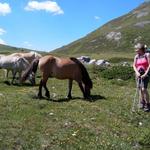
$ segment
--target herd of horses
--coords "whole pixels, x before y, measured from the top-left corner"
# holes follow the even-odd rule
[[[42,89],[44,86],[45,92],[45,96],[50,99],[50,94],[47,85],[48,78],[53,77],[63,80],[64,79],[68,79],[69,82],[68,87],[69,88],[67,97],[68,99],[72,99],[72,95],[71,93],[73,80],[74,80],[78,83],[79,87],[82,92],[85,99],[89,99],[90,97],[90,92],[93,86],[93,84],[87,71],[87,70],[83,64],[77,59],[73,57],[69,58],[64,58],[56,57],[52,55],[48,55],[44,56],[41,55],[36,52],[31,52],[27,53],[15,53],[8,55],[0,55],[0,69],[5,69],[6,71],[5,75],[8,79],[8,72],[11,71],[13,76],[12,79],[11,83],[13,84],[17,73],[19,74],[19,80],[20,84],[22,84],[27,80],[29,80],[33,85],[35,84],[35,80],[37,69],[39,68],[41,74],[41,78],[39,86],[38,98],[43,98],[42,93]]]

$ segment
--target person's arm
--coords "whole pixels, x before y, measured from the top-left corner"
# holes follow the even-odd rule
[[[141,76],[137,69],[135,65],[136,63],[136,56],[134,57],[133,68],[137,77],[140,77]]]

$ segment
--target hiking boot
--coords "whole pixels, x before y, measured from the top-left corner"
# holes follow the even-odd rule
[[[146,104],[145,101],[146,100],[141,100],[143,101],[140,101],[139,107],[140,109],[144,109]]]
[[[145,112],[149,112],[150,110],[150,103],[149,103],[145,105],[144,110]]]

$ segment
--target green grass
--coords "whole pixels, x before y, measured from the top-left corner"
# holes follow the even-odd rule
[[[150,145],[149,140],[150,142],[150,128],[149,124],[150,120],[150,113],[146,113],[142,111],[138,113],[130,113],[133,97],[134,97],[135,89],[134,81],[126,81],[121,84],[118,84],[119,81],[115,80],[106,80],[95,74],[94,74],[92,70],[90,72],[94,85],[92,92],[93,102],[90,102],[82,99],[82,95],[76,83],[73,84],[73,100],[67,101],[64,99],[67,93],[67,81],[63,81],[49,78],[48,85],[51,95],[51,101],[35,99],[35,97],[38,91],[38,86],[31,87],[26,85],[22,86],[7,85],[4,82],[2,71],[0,74],[0,149],[5,149],[10,150],[14,149],[29,150],[27,149],[33,150],[37,149],[42,150],[47,150],[51,149],[60,150],[77,150],[75,149],[84,150],[90,149],[95,150],[99,149],[106,150],[114,150],[118,149],[120,150],[143,149],[149,149]],[[39,82],[39,77],[36,81]]]

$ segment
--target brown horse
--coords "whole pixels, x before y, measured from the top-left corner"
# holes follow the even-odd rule
[[[55,57],[51,55],[47,55],[39,59],[34,60],[31,64],[31,66],[27,69],[22,77],[22,82],[23,82],[27,79],[29,74],[31,73],[35,73],[37,70],[37,68],[38,66],[42,74],[42,77],[40,82],[39,89],[38,97],[41,98],[42,96],[42,87],[44,87],[45,91],[46,91],[45,96],[49,98],[50,96],[48,89],[46,85],[47,81],[49,77],[54,77],[58,79],[69,79],[69,89],[67,97],[70,99],[72,98],[71,93],[72,87],[72,83],[74,79],[78,84],[82,92],[85,99],[89,98],[90,96],[90,91],[93,85],[92,86],[92,82],[86,69],[82,63],[78,60],[75,58],[63,58]]]

